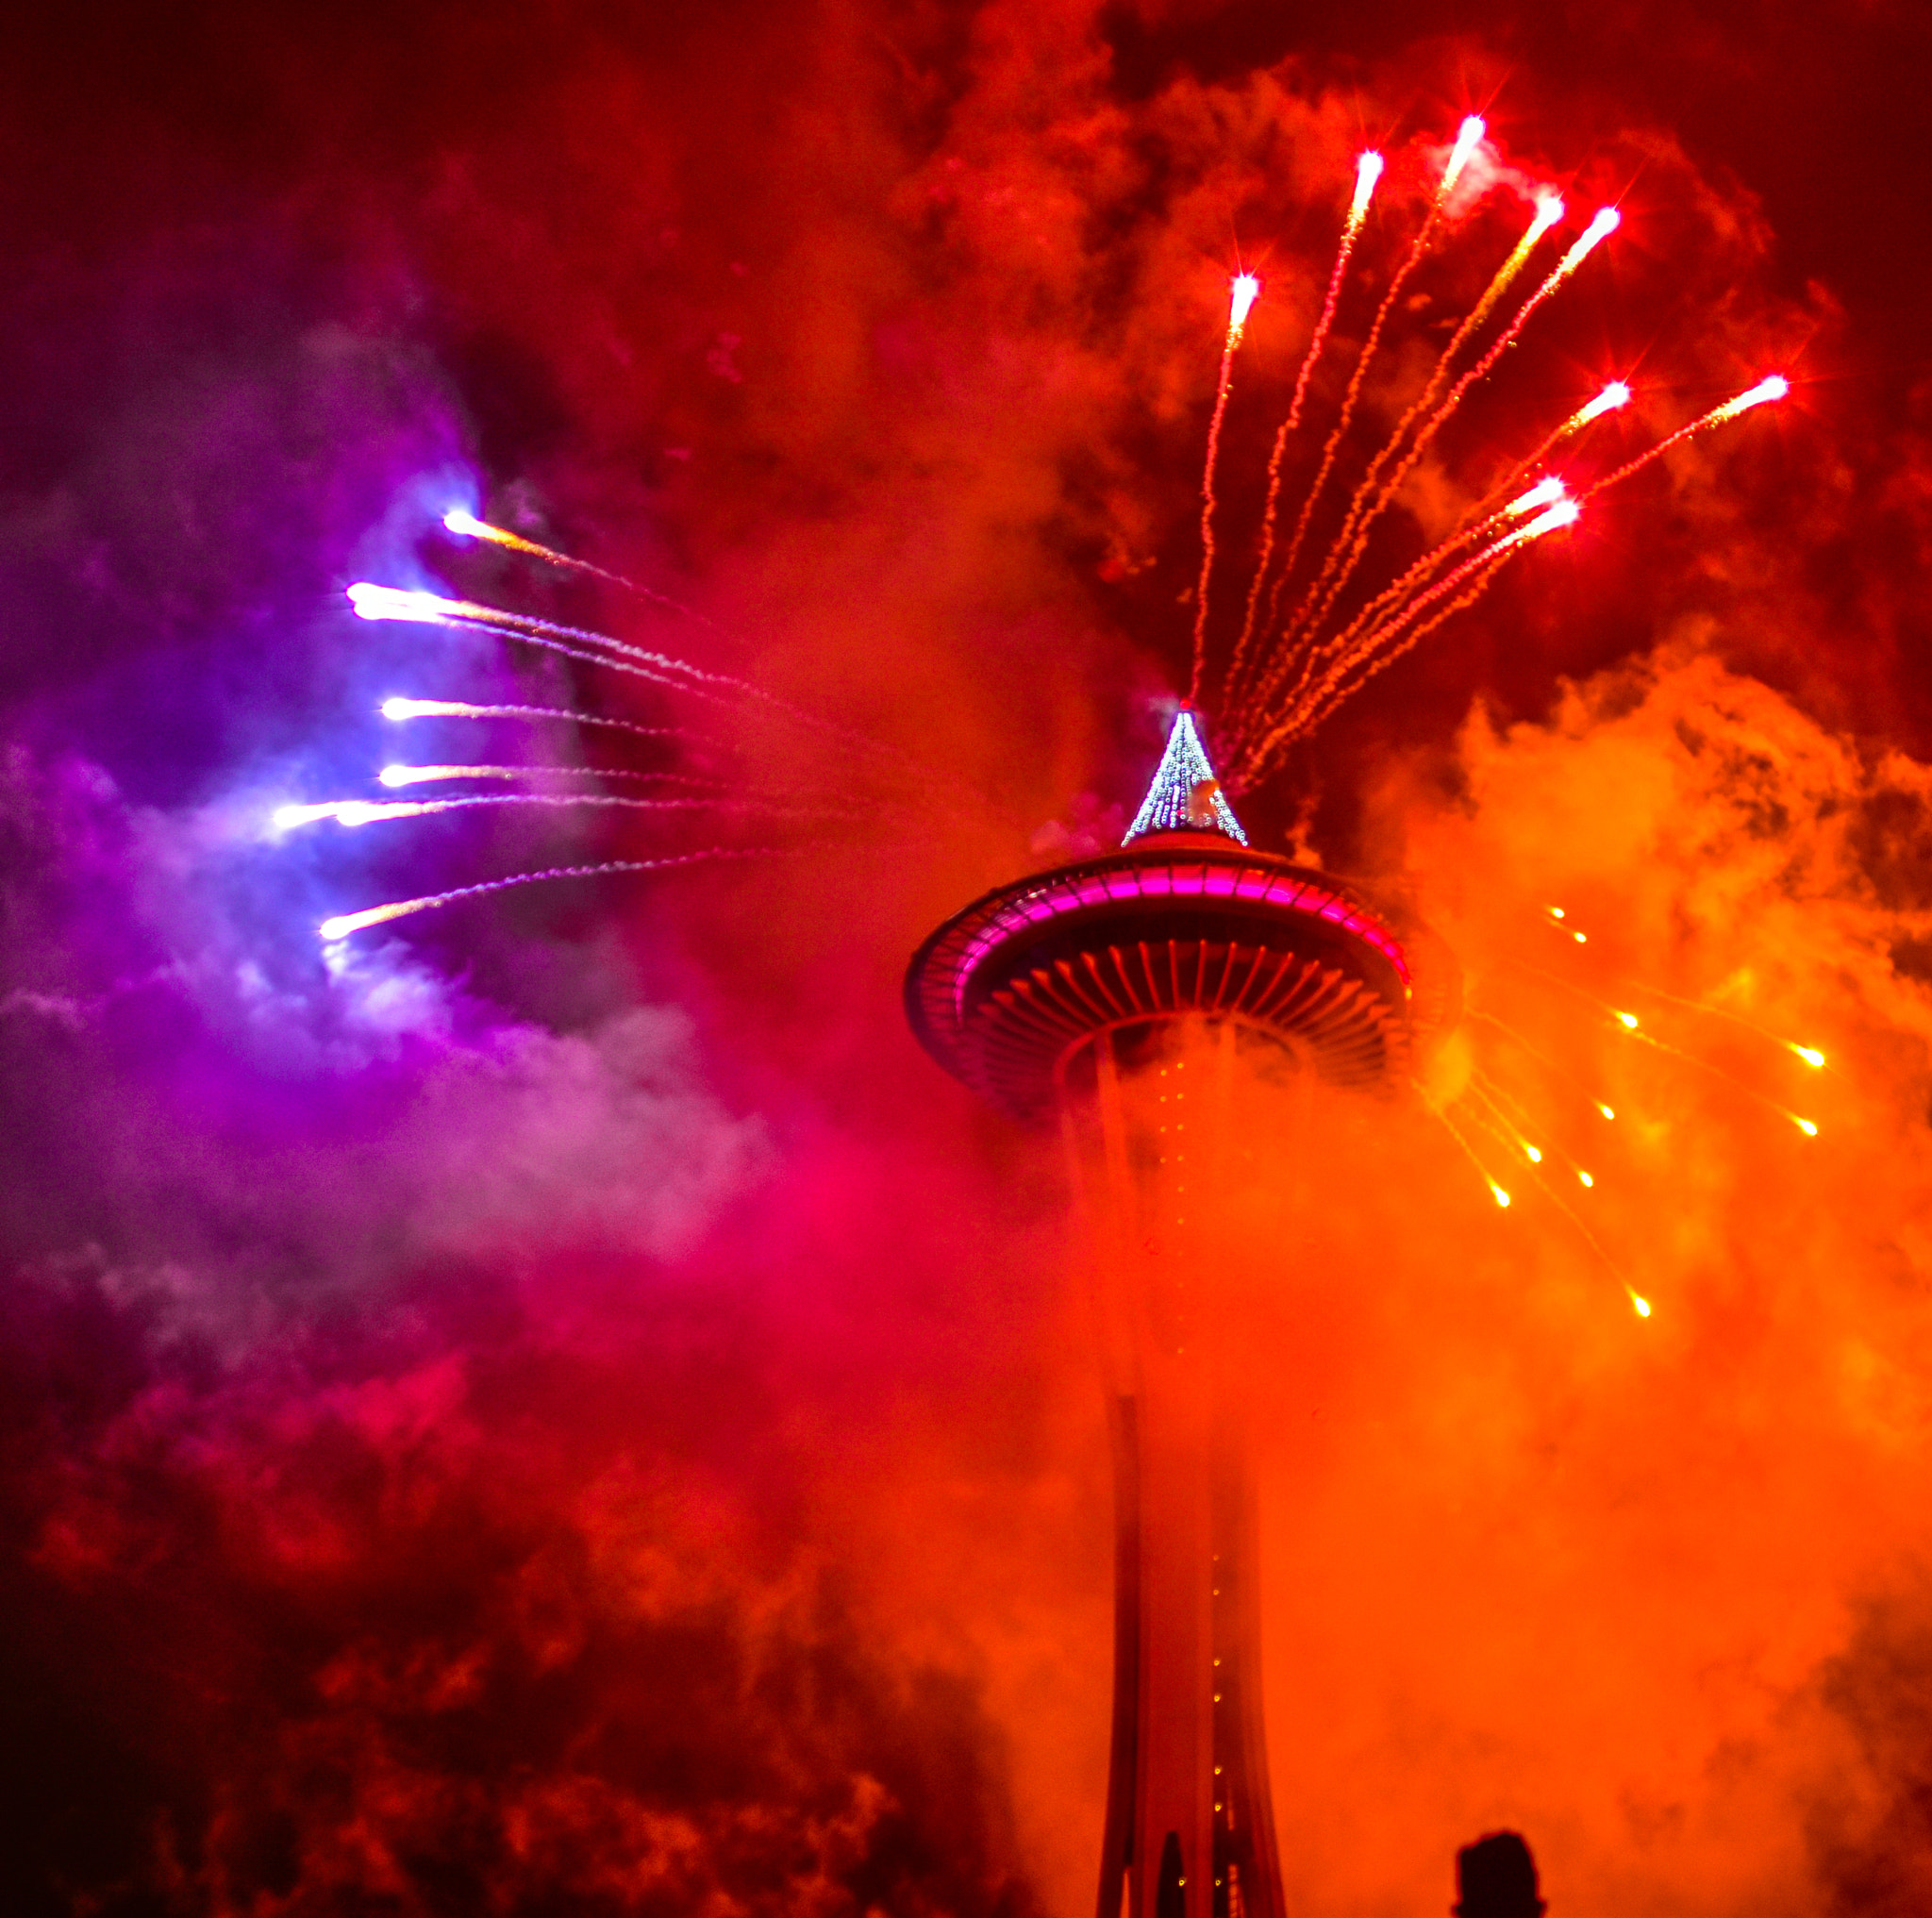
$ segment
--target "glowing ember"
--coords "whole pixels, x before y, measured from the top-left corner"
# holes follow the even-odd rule
[[[1628,404],[1632,391],[1626,383],[1613,380],[1574,415],[1568,425],[1571,430],[1578,429],[1608,412],[1620,409]]]
[[[1470,115],[1461,124],[1447,161],[1438,192],[1439,203],[1448,197],[1487,131],[1486,122],[1478,116]]]
[[[1385,169],[1383,155],[1374,151],[1366,151],[1358,156],[1354,192],[1348,214],[1348,229],[1350,236],[1358,228],[1365,215],[1376,186]]]
[[[1248,316],[1261,291],[1261,283],[1256,275],[1244,273],[1233,278],[1230,284],[1229,337],[1231,341],[1238,342]]]
[[[1564,483],[1559,479],[1552,477],[1542,481],[1501,509],[1506,517],[1516,518],[1564,498],[1566,493]],[[1562,918],[1561,911],[1555,911],[1554,916]]]

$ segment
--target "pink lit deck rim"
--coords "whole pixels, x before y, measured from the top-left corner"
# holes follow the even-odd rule
[[[1036,889],[1003,902],[963,945],[954,968],[955,1017],[963,1017],[967,982],[982,958],[1013,932],[1062,914],[1112,901],[1142,897],[1233,898],[1275,904],[1319,917],[1364,940],[1391,961],[1407,991],[1412,981],[1405,954],[1391,932],[1353,902],[1320,886],[1275,873],[1220,863],[1123,866],[1069,879],[1048,880]]]

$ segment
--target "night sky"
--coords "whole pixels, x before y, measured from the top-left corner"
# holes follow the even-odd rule
[[[1391,158],[1312,396],[1324,425],[1461,116],[1488,116],[1478,181],[1395,316],[1363,421],[1391,423],[1546,186],[1624,222],[1442,435],[1370,554],[1382,579],[1609,377],[1636,394],[1562,459],[1582,482],[1773,371],[1793,390],[1608,492],[1357,698],[1239,807],[1256,835],[1403,899],[1454,951],[1469,1014],[1403,1100],[1347,1100],[1279,1157],[1306,1223],[1236,1276],[1246,1360],[1262,1385],[1268,1717],[1290,1906],[1319,1918],[1444,1910],[1457,1845],[1511,1825],[1536,1846],[1554,1914],[1917,1914],[1932,1897],[1932,332],[1931,23],[1894,0],[1747,8],[1075,4],[482,5],[34,9],[0,72],[0,626],[8,721],[0,776],[0,1910],[25,1914],[647,1914],[1067,1918],[1090,1909],[1105,1778],[1111,1556],[1106,1434],[1054,1145],[981,1110],[915,1049],[898,1008],[906,956],[950,911],[1131,816],[1189,667],[1202,462],[1232,272],[1261,275],[1223,440],[1214,645],[1231,642],[1280,424],[1363,145]],[[612,633],[759,689],[708,698],[468,631],[355,619],[355,580],[436,589]],[[392,758],[534,765],[540,790],[679,796],[671,809],[489,807],[363,827],[272,826],[284,804],[371,796]],[[324,917],[546,868],[704,853],[730,859],[488,893],[324,945]],[[394,694],[584,709],[654,731],[378,715]],[[454,506],[627,576],[645,595],[445,533]]]

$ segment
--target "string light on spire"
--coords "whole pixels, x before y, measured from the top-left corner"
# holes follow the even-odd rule
[[[1183,705],[1175,714],[1166,747],[1141,807],[1123,842],[1124,845],[1148,833],[1179,830],[1216,831],[1245,846],[1249,839],[1228,804],[1198,734],[1191,709]]]

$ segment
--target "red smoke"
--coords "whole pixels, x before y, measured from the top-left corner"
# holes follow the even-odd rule
[[[1457,120],[1479,107],[1493,137],[1370,408],[1392,417],[1521,225],[1524,181],[1625,223],[1406,486],[1391,564],[1611,376],[1638,399],[1592,429],[1608,462],[1777,367],[1793,399],[1687,448],[1523,559],[1489,604],[1379,681],[1244,819],[1411,900],[1457,956],[1473,1020],[1425,1075],[1442,1101],[1478,1066],[1597,1181],[1553,1201],[1496,1132],[1471,1137],[1515,1200],[1506,1213],[1422,1101],[1344,1109],[1280,1161],[1305,1222],[1244,1276],[1247,1346],[1280,1414],[1266,1442],[1270,1731],[1291,1898],[1311,1913],[1441,1910],[1456,1845],[1503,1823],[1527,1832],[1562,1913],[1913,1912],[1931,1893],[1932,1608],[1921,1481],[1932,1360],[1924,1276],[1932,843],[1916,659],[1927,492],[1922,397],[1882,370],[1905,266],[1828,252],[1800,193],[1751,198],[1766,79],[1755,19],[1700,47],[1635,13],[1682,58],[1612,75],[1504,20],[1487,45],[1414,42],[1426,24],[1001,5],[964,9],[454,10],[279,23],[213,7],[79,45],[45,29],[17,62],[5,134],[15,401],[0,553],[9,661],[0,1055],[9,1115],[0,1399],[7,1738],[30,1765],[0,1818],[6,1902],[22,1911],[1076,1913],[1089,1904],[1104,1775],[1109,1524],[1099,1404],[1052,1150],[975,1109],[913,1051],[896,1009],[904,957],[941,916],[1138,798],[1192,626],[1201,445],[1235,269],[1259,272],[1222,448],[1219,609],[1238,622],[1266,465],[1364,143],[1390,153],[1323,406]],[[434,519],[474,479],[478,510],[675,592],[716,626],[601,608],[632,636],[761,681],[918,759],[911,788],[765,726],[746,735],[760,771],[870,808],[870,827],[812,859],[452,909],[322,964],[311,928],[329,910],[635,842],[541,828],[260,843],[263,809],[369,777],[386,693],[574,692],[467,641],[358,626],[339,589],[384,568],[553,604],[524,561],[453,551]],[[1853,77],[1896,24],[1835,13]]]

